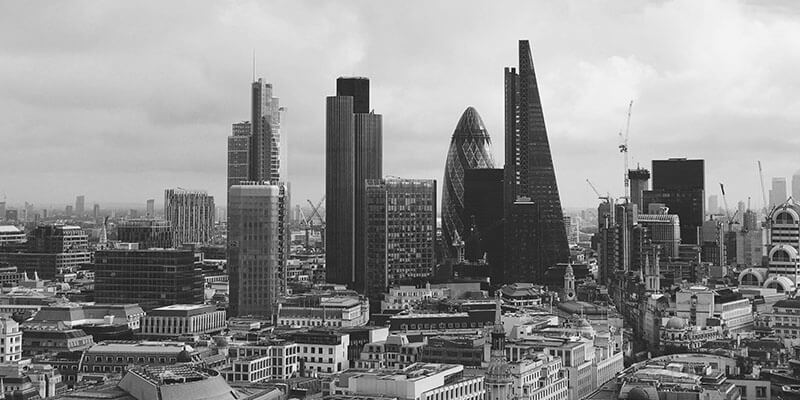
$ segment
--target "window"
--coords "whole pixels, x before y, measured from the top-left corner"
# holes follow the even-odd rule
[[[767,387],[765,386],[757,386],[756,389],[756,397],[759,398],[766,398],[767,396]]]

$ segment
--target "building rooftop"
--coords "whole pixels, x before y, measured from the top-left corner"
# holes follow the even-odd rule
[[[392,369],[348,369],[340,375],[340,380],[347,380],[362,376],[373,376],[380,380],[387,380],[402,381],[400,380],[413,381],[418,380],[440,373],[450,370],[461,370],[464,366],[452,364],[439,364],[418,362],[413,364],[402,370]]]
[[[96,344],[86,351],[87,354],[98,353],[139,353],[150,354],[154,353],[175,354],[185,350],[191,352],[193,351],[192,347],[180,342],[155,342],[115,341],[107,341]]]
[[[23,233],[20,229],[13,225],[0,225],[0,233]]]

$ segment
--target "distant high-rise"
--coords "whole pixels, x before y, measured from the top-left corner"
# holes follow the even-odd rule
[[[170,222],[173,233],[173,246],[177,247],[185,243],[209,243],[213,237],[215,208],[214,203],[214,198],[203,191],[189,191],[179,188],[165,190],[164,211],[164,219]]]
[[[5,220],[6,216],[6,203],[7,202],[4,201],[0,202],[0,221],[1,221]]]
[[[800,170],[797,170],[792,177],[792,196],[795,201],[799,201],[800,203]]]
[[[506,274],[503,281],[510,282],[521,281],[541,283],[546,269],[569,260],[569,252],[560,199],[529,42],[525,40],[519,40],[519,71],[512,67],[505,68],[505,180],[505,244],[507,257],[504,267]]]
[[[638,169],[628,171],[628,176],[630,184],[630,203],[636,204],[638,212],[643,212],[644,206],[642,196],[643,196],[643,192],[649,190],[650,171],[643,168],[636,168]]]
[[[709,195],[708,198],[708,206],[707,213],[710,214],[715,214],[719,212],[720,210],[718,202],[718,196],[716,195]]]
[[[244,182],[233,186],[229,189],[228,210],[228,270],[230,290],[229,312],[231,316],[252,315],[271,317],[278,298],[285,290],[284,268],[287,255],[288,236],[285,229],[288,212],[286,208],[286,185],[272,185],[265,182]]]
[[[72,205],[67,205],[65,208],[65,215],[66,217],[70,217],[74,216],[73,207]]]
[[[443,182],[442,197],[442,233],[444,244],[449,251],[447,255],[454,258],[453,241],[456,234],[463,239],[469,227],[469,217],[464,215],[464,179],[465,171],[469,169],[477,169],[494,168],[494,161],[491,148],[491,140],[479,113],[472,107],[468,107],[462,115],[453,133],[451,140],[446,162]]]
[[[649,205],[654,203],[663,204],[669,208],[670,214],[677,214],[681,225],[681,240],[682,244],[700,245],[700,231],[703,224],[705,212],[705,189],[704,160],[697,159],[691,160],[684,158],[673,158],[665,160],[652,160],[653,179],[652,190],[644,192],[643,199],[644,207],[649,209]]]
[[[787,183],[786,178],[782,177],[773,177],[771,183],[771,189],[769,192],[769,196],[770,208],[783,204],[787,200],[788,196],[787,192]]]
[[[85,212],[85,197],[84,195],[80,195],[76,197],[75,206],[75,214],[79,217],[83,217]]]
[[[97,222],[99,221],[100,215],[100,205],[95,203],[93,206],[93,219]],[[44,216],[46,219],[46,210],[44,210]]]
[[[155,216],[155,199],[148,199],[146,202],[146,217],[150,218],[154,218]]]
[[[380,179],[382,175],[382,116],[369,110],[369,80],[365,78],[337,78],[337,95],[326,99],[326,270],[328,282],[353,285],[359,291],[365,290],[364,251],[357,251],[357,243],[363,244],[365,235],[365,181],[369,179]]]
[[[432,275],[435,264],[434,248],[436,231],[436,180],[410,179],[378,179],[366,181],[366,233],[365,240],[359,243],[366,255],[366,293],[372,301],[380,301],[388,286],[401,283],[412,284],[421,284]]]

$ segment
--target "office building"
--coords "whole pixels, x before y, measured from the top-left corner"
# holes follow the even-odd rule
[[[800,201],[800,169],[793,174],[792,179],[792,189],[791,187],[792,192],[792,196],[795,201]]]
[[[684,158],[673,158],[665,160],[652,160],[652,190],[644,192],[643,197],[644,208],[649,210],[649,205],[655,203],[662,204],[668,207],[670,213],[678,215],[681,226],[681,239],[683,244],[699,245],[701,228],[704,220],[705,210],[705,189],[704,160],[691,160]]]
[[[365,326],[369,321],[369,303],[365,299],[354,296],[332,296],[328,294],[300,294],[302,295],[284,296],[277,301],[277,308],[275,321],[277,326],[308,327],[330,327],[335,328]]]
[[[786,178],[782,177],[773,177],[771,183],[771,188],[769,191],[769,204],[770,208],[777,206],[784,203],[788,197],[787,183]]]
[[[82,369],[84,373],[111,372],[123,372],[132,364],[145,365],[149,367],[173,365],[179,363],[190,363],[195,362],[199,363],[201,359],[197,352],[191,346],[177,342],[154,342],[114,341],[109,341],[96,344],[85,351]]]
[[[470,169],[477,169],[494,168],[494,162],[489,134],[480,116],[475,108],[469,106],[462,115],[452,135],[445,166],[442,197],[442,237],[447,250],[447,256],[451,258],[455,257],[456,253],[453,243],[456,235],[463,239],[470,228],[470,219],[464,212],[465,172]]]
[[[26,237],[25,232],[13,225],[0,225],[0,247],[4,246],[19,245],[26,243]]]
[[[204,283],[200,263],[196,262],[194,252],[189,250],[103,250],[95,252],[95,301],[102,303],[121,304],[138,303],[145,311],[160,307],[176,304],[202,304]]]
[[[144,215],[148,218],[154,218],[155,216],[155,199],[148,199],[146,202],[146,215]]]
[[[709,196],[708,197],[708,204],[707,213],[710,214],[715,214],[721,211],[718,202],[718,196],[716,195],[711,195]]]
[[[5,221],[3,220],[7,219],[6,214],[6,203],[7,202],[3,201],[1,202],[0,203],[0,222]]]
[[[100,222],[100,205],[95,203],[93,206],[93,212],[92,216],[95,222],[98,223]],[[47,219],[47,210],[43,210],[43,217]]]
[[[461,238],[465,243],[465,259],[470,262],[477,262],[484,257],[490,269],[491,282],[502,282],[504,256],[503,251],[504,236],[503,221],[503,169],[495,168],[486,168],[484,169],[468,169],[464,171],[464,207],[461,220],[467,221],[466,230],[466,235]],[[478,245],[477,250],[471,247]]]
[[[249,160],[249,181],[267,181],[275,183],[280,181],[280,111],[279,98],[273,96],[273,89],[272,84],[266,83],[260,78],[252,83],[251,134],[251,139]]]
[[[214,305],[192,304],[175,304],[150,310],[141,322],[141,336],[149,338],[173,338],[177,339],[183,336],[190,336],[219,333],[227,327],[225,310],[219,310]]]
[[[232,135],[228,137],[228,168],[227,177],[228,181],[227,188],[245,181],[250,181],[250,152],[252,137],[252,128],[250,122],[246,121],[232,124]]]
[[[4,317],[0,317],[0,362],[5,363],[9,363],[19,361],[22,356],[22,333],[17,322],[10,317],[2,316]]]
[[[465,374],[463,365],[439,364],[416,363],[402,370],[388,369],[364,370],[353,370],[351,374],[337,376],[330,383],[330,394],[350,396],[354,395],[387,398],[393,398],[399,400],[482,400],[496,397],[487,397],[484,387],[484,377]]]
[[[85,212],[85,197],[84,195],[80,195],[76,197],[75,206],[75,213],[77,217],[83,217]]]
[[[364,243],[365,224],[364,216],[365,183],[366,179],[380,179],[382,175],[382,116],[373,112],[369,107],[369,80],[365,78],[343,78],[337,78],[337,94],[326,99],[326,235],[327,281],[331,283],[349,284],[363,292],[365,280],[363,272],[364,253],[357,249]]]
[[[82,228],[75,226],[56,224],[54,225],[40,225],[30,234],[24,249],[16,246],[6,246],[0,253],[0,262],[5,262],[18,267],[20,272],[36,274],[43,279],[53,279],[60,274],[74,272],[81,266],[90,262],[91,254],[88,248],[88,236]]]
[[[638,224],[647,229],[648,237],[652,243],[660,246],[660,257],[666,260],[676,258],[679,256],[679,248],[681,240],[680,233],[680,221],[678,216],[673,214],[666,214],[667,210],[663,210],[660,214],[639,214],[637,217]]]
[[[649,190],[650,171],[643,168],[636,168],[638,169],[628,171],[628,177],[630,185],[630,202],[636,205],[639,212],[644,212],[643,196],[643,192]]]
[[[169,248],[173,247],[173,232],[169,221],[149,218],[143,219],[129,219],[121,222],[117,228],[117,234],[118,240],[124,243],[138,243],[138,249],[161,248]]]
[[[72,205],[68,205],[66,206],[65,207],[65,217],[72,217],[74,216],[73,207]]]
[[[230,345],[228,353],[231,358],[231,365],[221,371],[228,382],[256,382],[273,379],[285,380],[290,378],[300,370],[300,352],[299,345],[293,342],[279,339],[272,339],[255,342],[235,342]]]
[[[766,220],[765,251],[768,258],[768,271],[770,276],[785,277],[789,279],[794,286],[798,282],[800,271],[800,204],[792,198],[773,207]]]
[[[421,283],[432,275],[435,266],[434,243],[436,232],[436,180],[389,179],[366,180],[366,206],[365,210],[366,230],[366,238],[361,243],[365,258],[366,293],[370,299],[378,304],[389,286],[402,283]]]
[[[186,243],[209,243],[213,237],[215,208],[214,203],[214,198],[204,191],[191,191],[178,188],[165,190],[164,211],[164,219],[170,222],[172,230],[173,246],[177,247]]]
[[[519,40],[519,71],[512,67],[505,68],[505,175],[504,184],[506,232],[505,236],[506,258],[504,269],[508,272],[504,278],[505,282],[524,281],[540,283],[547,268],[569,260],[569,252],[560,199],[529,42],[525,40]]]
[[[271,185],[265,182],[244,182],[230,187],[228,194],[228,245],[227,254],[230,291],[230,302],[229,311],[231,316],[254,315],[271,317],[279,295],[283,294],[285,287],[284,267],[286,263],[288,247],[288,236],[286,228],[286,219],[288,215],[285,184]]]

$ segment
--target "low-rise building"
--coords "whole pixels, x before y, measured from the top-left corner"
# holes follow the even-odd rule
[[[218,333],[226,328],[226,311],[217,309],[214,305],[181,305],[177,304],[153,309],[145,316],[142,323],[141,336],[149,338],[176,338],[182,336]]]
[[[688,320],[691,325],[700,327],[713,326],[720,326],[725,334],[734,337],[739,333],[752,330],[754,325],[751,301],[730,288],[710,289],[704,286],[693,286],[676,293],[676,301],[675,310],[678,317]]]
[[[671,353],[680,352],[691,352],[701,348],[708,342],[721,338],[723,336],[721,327],[717,326],[713,326],[699,327],[690,325],[685,319],[678,317],[672,317],[668,319],[664,318],[664,323],[660,332],[660,346],[661,350]]]
[[[312,294],[287,297],[280,299],[277,306],[277,325],[300,327],[349,327],[366,325],[369,320],[369,302],[365,299],[354,296],[346,296]]]
[[[790,338],[795,339],[800,337],[800,300],[794,299],[788,299],[786,300],[781,300],[775,303],[772,308],[772,312],[765,315],[769,327],[773,329],[775,335],[782,338]]]
[[[325,375],[340,372],[348,368],[349,364],[347,356],[349,345],[349,334],[337,331],[325,329],[312,329],[307,331],[299,332],[294,333],[287,337],[298,345],[299,353],[305,369],[304,373],[309,376],[314,375]]]
[[[419,288],[415,286],[405,285],[390,287],[387,294],[384,295],[384,298],[381,302],[381,312],[395,312],[405,310],[413,309],[422,302],[432,300],[441,300],[449,297],[450,290],[446,287],[433,287],[429,284],[425,284],[427,286]]]
[[[201,359],[198,353],[190,346],[183,343],[173,342],[144,342],[122,341],[110,341],[97,344],[85,351],[82,369],[84,373],[97,373],[122,372],[131,364],[154,366],[162,366],[171,365],[181,362],[195,362],[199,363]]]
[[[420,361],[429,363],[438,362],[450,364],[459,364],[468,367],[481,367],[484,356],[484,348],[486,341],[485,337],[481,335],[465,335],[463,336],[436,336],[427,338],[427,345],[423,347]]]
[[[227,381],[232,382],[246,381],[251,382],[258,382],[273,379],[283,380],[288,379],[299,372],[301,355],[299,345],[291,341],[276,339],[262,341],[241,343],[236,342],[229,344],[228,354],[231,359],[231,366],[221,370]]]
[[[354,369],[338,375],[332,379],[327,392],[333,396],[351,395],[393,397],[399,400],[484,400],[485,396],[484,381],[484,376],[465,376],[464,367],[460,365],[416,363],[402,370],[366,370]]]
[[[403,369],[419,361],[422,351],[425,346],[425,342],[409,342],[408,336],[399,334],[392,334],[385,340],[366,344],[363,348],[357,368],[374,369]]]
[[[94,345],[93,336],[86,334],[83,330],[69,328],[60,323],[34,325],[26,324],[22,326],[23,333],[22,340],[22,347],[23,355],[27,356],[31,356],[43,354],[53,354],[63,352],[79,352],[87,349]]]

